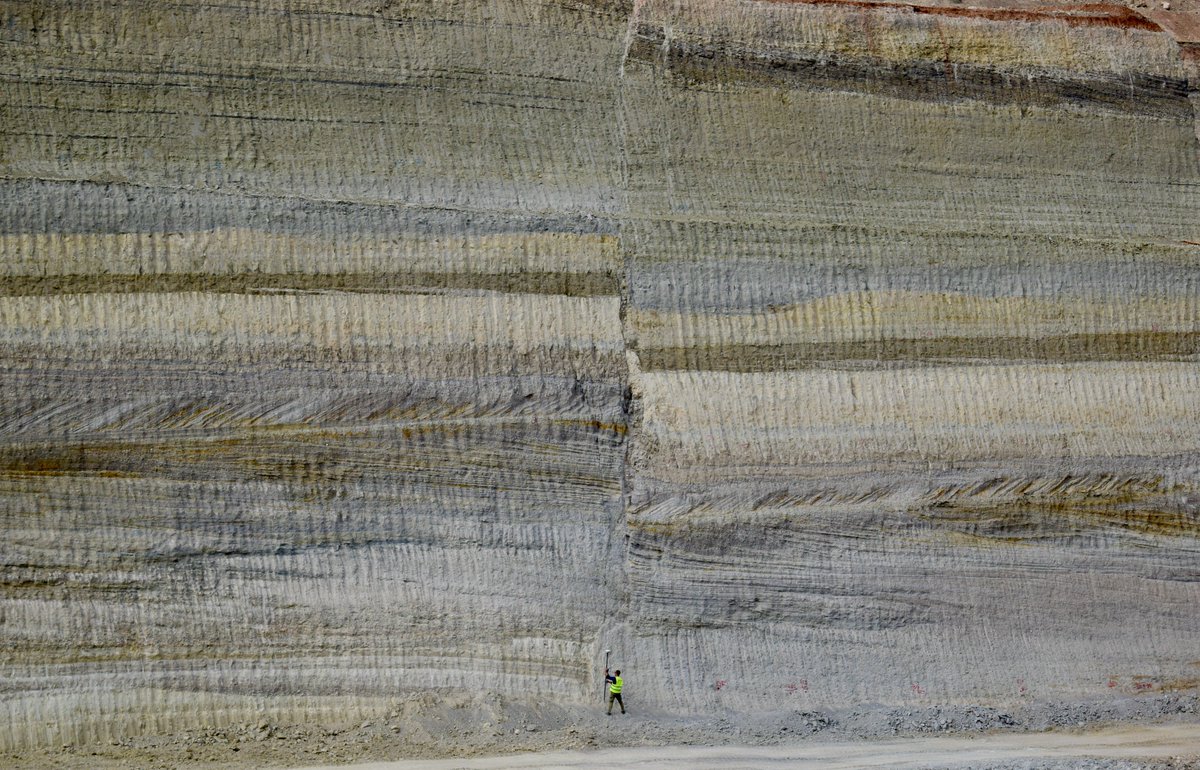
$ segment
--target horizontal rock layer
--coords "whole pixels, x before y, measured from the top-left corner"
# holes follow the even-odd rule
[[[399,693],[481,691],[570,703],[595,697],[603,649],[626,671],[630,703],[684,711],[819,708],[851,704],[1076,699],[1193,688],[1198,631],[1200,292],[1200,162],[1185,22],[1113,6],[1012,8],[767,2],[239,3],[185,9],[133,1],[4,5],[0,169],[0,668],[0,748],[11,751],[264,718],[322,723],[378,713]]]

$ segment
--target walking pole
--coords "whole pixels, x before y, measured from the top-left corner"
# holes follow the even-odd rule
[[[609,657],[611,650],[609,649],[605,649],[605,676],[607,676],[609,671]],[[607,683],[606,679],[603,683],[602,692],[602,704],[605,700],[605,693],[607,690]]]

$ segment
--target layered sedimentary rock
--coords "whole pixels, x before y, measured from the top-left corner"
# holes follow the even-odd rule
[[[265,3],[179,8],[144,3],[4,5],[0,172],[0,524],[3,528],[1,747],[16,749],[248,720],[259,716],[313,722],[374,713],[400,692],[496,691],[571,704],[594,692],[598,653],[612,647],[638,701],[680,711],[1093,697],[1194,687],[1199,612],[1200,161],[1183,15],[1142,15],[1119,6],[983,8],[822,2]]]
[[[618,134],[606,110],[615,76],[594,77],[619,51],[606,16],[545,7],[430,4],[386,11],[355,4],[254,4],[197,9],[128,2],[97,6],[6,5],[2,269],[4,596],[5,746],[71,742],[264,718],[317,723],[375,713],[387,699],[412,690],[507,691],[571,701],[589,681],[596,626],[616,605],[609,572],[622,505],[627,369],[619,315],[622,267],[614,219],[620,175],[612,156]]]
[[[1173,41],[1125,9],[1020,12],[950,7],[866,8],[860,4],[646,4],[640,8],[625,70],[631,215],[622,235],[631,253],[627,330],[639,360],[632,380],[639,402],[629,511],[631,601],[624,645],[650,653],[646,666],[673,705],[711,704],[746,709],[931,698],[948,700],[1091,696],[1195,682],[1189,641],[1196,629],[1196,413],[1198,333],[1197,142],[1185,71]]]

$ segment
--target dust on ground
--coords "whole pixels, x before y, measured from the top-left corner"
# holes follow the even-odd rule
[[[470,759],[400,761],[358,765],[363,770],[545,770],[549,768],[591,770],[623,770],[633,764],[645,770],[727,770],[731,768],[769,768],[785,766],[792,770],[857,770],[886,767],[895,770],[1135,770],[1191,768],[1200,760],[1200,728],[1193,724],[1182,725],[1126,727],[1072,734],[1059,731],[1035,733],[832,742],[815,741],[777,746],[621,748],[596,751],[551,752]],[[306,770],[339,770],[331,766]]]
[[[917,708],[869,706],[833,711],[788,710],[754,715],[734,714],[681,715],[653,709],[640,709],[633,699],[627,715],[606,716],[602,703],[561,705],[485,692],[471,697],[421,692],[399,697],[375,719],[338,725],[282,724],[266,721],[89,745],[72,745],[20,754],[0,755],[0,765],[15,770],[92,770],[161,769],[288,768],[390,760],[469,757],[612,748],[680,746],[725,747],[799,746],[808,743],[847,742],[908,737],[991,735],[1093,730],[1115,726],[1196,725],[1200,694],[1166,694],[1099,701],[1015,704],[1012,708],[940,705]],[[1133,767],[1177,770],[1200,765],[1193,757],[1186,765],[1138,764]],[[1126,770],[1123,766],[1095,765],[1103,770]]]

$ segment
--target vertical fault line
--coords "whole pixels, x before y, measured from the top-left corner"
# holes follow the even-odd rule
[[[638,426],[638,396],[635,382],[638,372],[636,353],[632,350],[628,311],[631,298],[634,250],[629,243],[630,180],[627,112],[628,108],[625,66],[636,33],[638,13],[645,0],[635,0],[630,9],[622,41],[615,88],[615,126],[617,137],[616,160],[618,164],[620,202],[617,213],[618,247],[620,251],[619,322],[626,363],[622,401],[622,413],[626,427],[620,472],[620,508],[609,527],[605,558],[614,562],[603,567],[602,586],[608,602],[609,615],[601,620],[599,633],[603,635],[615,620],[623,620],[628,614],[628,591],[625,582],[629,543],[627,523],[628,510],[631,504],[631,453]],[[619,584],[613,585],[610,571],[620,569]],[[615,549],[613,540],[618,530],[622,536],[620,550]],[[610,650],[605,649],[606,667]]]

